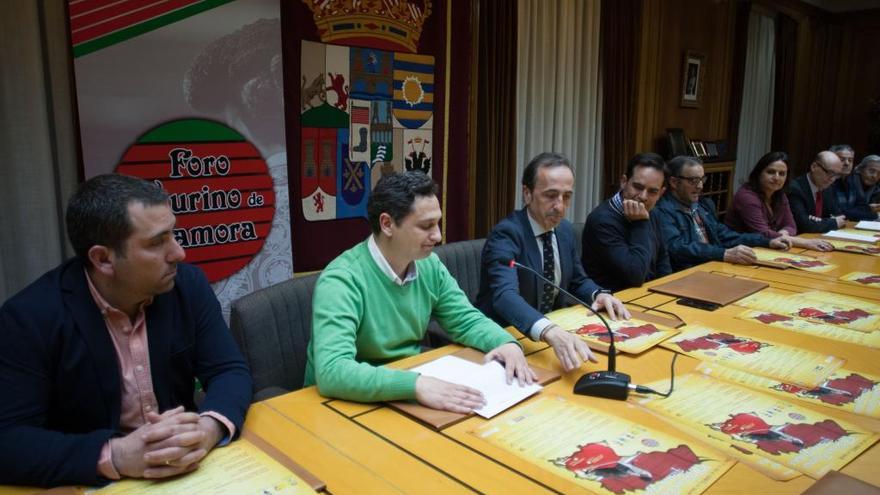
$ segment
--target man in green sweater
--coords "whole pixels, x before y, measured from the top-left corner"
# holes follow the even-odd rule
[[[316,285],[313,300],[313,330],[308,352],[305,385],[316,384],[324,396],[364,402],[414,399],[427,407],[465,413],[483,406],[484,399],[478,390],[405,370],[390,369],[380,365],[418,353],[429,320],[432,314],[457,342],[487,352],[486,360],[496,359],[505,365],[508,383],[515,377],[522,384],[531,384],[536,378],[514,338],[472,306],[454,278],[431,250],[441,239],[439,227],[441,211],[436,194],[437,186],[427,175],[416,171],[389,175],[380,180],[368,200],[368,215],[372,232],[369,238],[343,253],[326,267]]]

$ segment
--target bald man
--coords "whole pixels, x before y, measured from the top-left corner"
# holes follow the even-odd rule
[[[845,225],[845,217],[840,210],[836,195],[830,186],[844,173],[844,164],[837,154],[830,151],[822,151],[815,158],[811,164],[808,173],[791,181],[788,192],[788,197],[793,216],[799,233],[822,233],[841,228]]]

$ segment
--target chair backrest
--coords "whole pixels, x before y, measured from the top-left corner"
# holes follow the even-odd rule
[[[485,239],[472,240],[449,243],[435,247],[434,251],[458,283],[467,296],[471,303],[475,302],[479,290],[480,282],[481,256],[482,250],[485,243]]]
[[[233,303],[231,308],[230,325],[232,333],[251,369],[257,398],[267,398],[260,392],[271,387],[279,387],[289,392],[302,388],[307,360],[307,346],[311,336],[312,296],[319,273],[292,279],[244,296]]]

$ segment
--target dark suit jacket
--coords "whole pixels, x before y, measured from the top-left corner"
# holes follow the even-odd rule
[[[105,322],[88,289],[83,264],[75,258],[54,269],[8,300],[0,310],[0,457],[0,484],[57,485],[103,483],[96,471],[101,448],[112,437],[120,435],[121,386],[117,355]],[[172,291],[156,296],[146,310],[150,366],[154,391],[161,411],[181,405],[193,411],[194,378],[198,378],[208,393],[198,411],[216,411],[232,421],[239,433],[253,392],[249,371],[221,315],[219,304],[203,273],[193,266],[180,264]]]
[[[537,310],[544,283],[534,275],[524,270],[509,267],[508,262],[512,259],[539,272],[543,273],[543,257],[531,228],[525,207],[515,212],[497,224],[490,234],[482,251],[480,288],[475,305],[485,314],[503,326],[512,325],[526,335],[537,320],[545,316]],[[576,243],[571,223],[564,219],[555,229],[560,259],[561,277],[561,286],[585,302],[591,303],[593,293],[601,288],[586,276],[576,252]],[[554,309],[577,303],[559,292],[554,303]]]
[[[858,221],[863,220],[877,220],[878,216],[870,206],[871,198],[879,188],[876,184],[869,189],[865,190],[859,173],[855,172],[844,178],[839,179],[829,188],[834,190],[838,205],[839,210],[845,215],[848,220]]]
[[[661,277],[671,273],[671,264],[661,232],[658,214],[652,212],[647,220],[630,221],[620,211],[616,210],[609,199],[597,206],[588,216],[582,239],[582,260],[585,271],[594,281],[611,290],[616,291],[640,286],[646,281]]]
[[[833,187],[826,188],[822,193],[823,207],[822,220],[818,221],[813,220],[808,217],[815,214],[815,200],[806,175],[802,175],[790,182],[787,193],[793,216],[799,233],[823,233],[837,228],[837,223],[835,219],[829,217],[841,214]]]

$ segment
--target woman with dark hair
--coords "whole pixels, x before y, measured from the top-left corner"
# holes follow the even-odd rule
[[[787,160],[787,153],[779,151],[767,153],[760,159],[751,172],[747,181],[734,195],[732,205],[725,215],[725,222],[730,228],[740,232],[757,232],[769,238],[784,237],[790,240],[793,246],[822,251],[829,251],[834,248],[829,242],[819,239],[806,239],[795,237],[796,227],[787,198],[784,192],[789,180]]]

